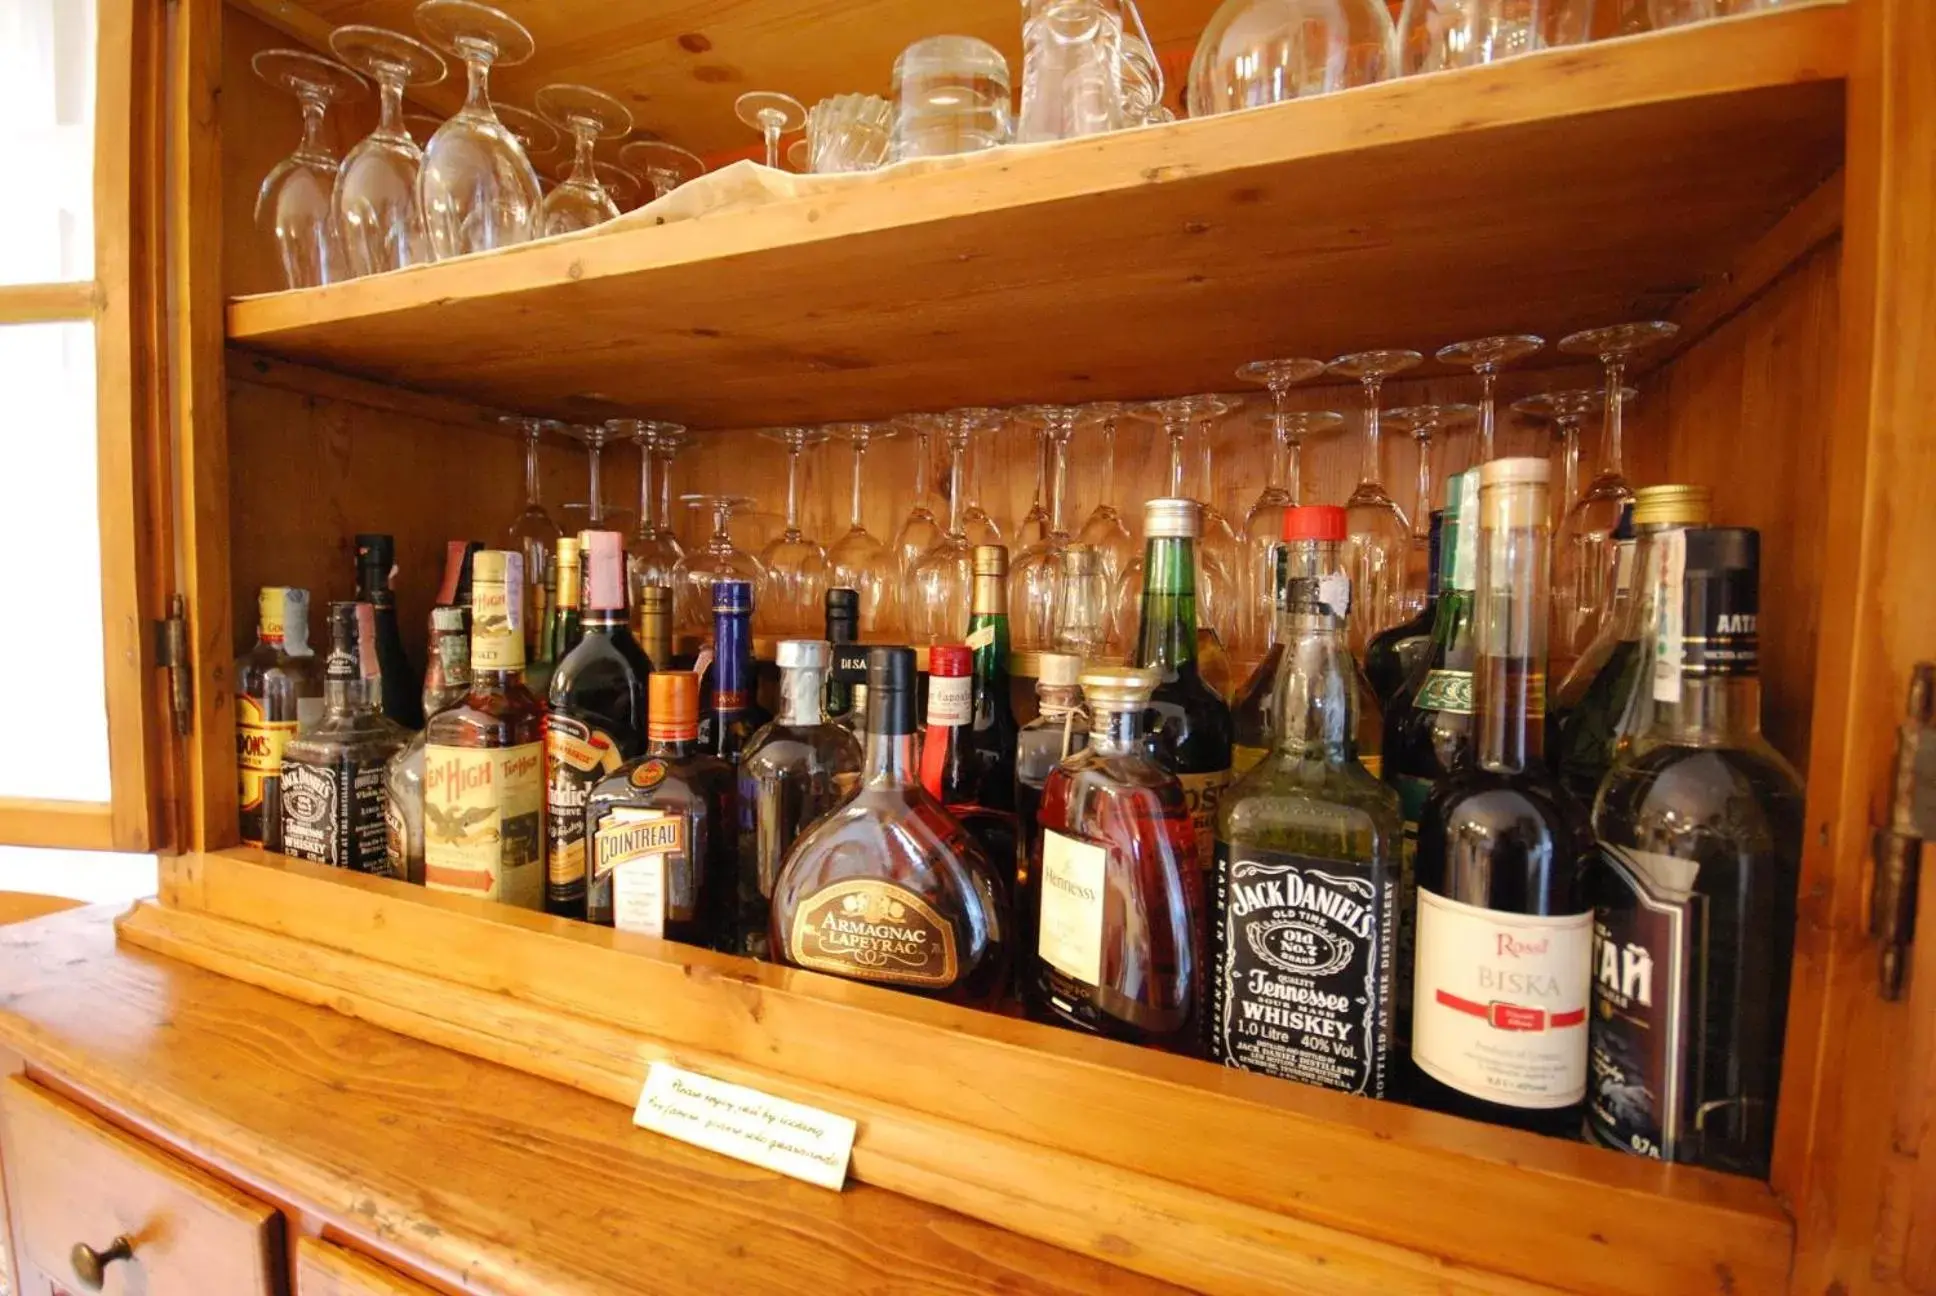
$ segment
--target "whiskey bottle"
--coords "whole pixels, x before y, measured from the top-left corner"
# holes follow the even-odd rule
[[[843,587],[828,589],[825,598],[824,622],[827,641],[831,648],[830,662],[840,654],[843,648],[858,646],[859,595],[857,591]],[[855,682],[848,673],[830,670],[827,676],[825,710],[827,717],[836,718],[846,715],[852,708],[852,689]],[[864,678],[864,650],[860,654],[860,671]]]
[[[854,796],[799,837],[775,885],[770,946],[789,965],[970,1005],[990,1006],[1005,988],[1011,944],[1006,884],[971,836],[918,782],[915,758],[915,654],[905,646],[869,649],[868,732],[860,787]]]
[[[763,960],[772,957],[768,940],[774,884],[798,835],[845,799],[857,787],[862,753],[854,733],[825,717],[823,701],[832,648],[825,640],[789,640],[779,643],[776,654],[781,675],[781,714],[753,735],[738,767],[738,855],[734,951]]]
[[[289,587],[263,587],[258,598],[258,643],[235,662],[237,763],[240,779],[239,830],[242,843],[280,851],[282,830],[281,767],[286,744],[321,715],[322,689],[314,658],[307,645],[308,591]]]
[[[585,806],[592,786],[643,751],[646,733],[648,660],[632,638],[626,616],[622,538],[614,531],[584,532],[585,566],[588,574],[582,639],[557,665],[551,678],[545,723],[546,827],[546,912],[581,919],[585,916],[586,870]]]
[[[376,659],[380,668],[381,709],[386,716],[407,729],[421,729],[425,719],[421,705],[419,681],[405,651],[399,627],[395,595],[390,585],[395,573],[394,540],[391,535],[366,533],[355,536],[357,555],[357,601],[368,603],[373,607],[376,632]]]
[[[482,543],[477,541],[452,540],[447,542],[445,566],[434,607],[452,607],[461,609],[464,619],[464,632],[468,637],[471,627],[473,597],[472,593],[474,556],[483,549]]]
[[[1193,819],[1199,869],[1207,877],[1213,863],[1216,824],[1222,792],[1232,777],[1233,735],[1231,712],[1223,697],[1199,674],[1195,584],[1195,539],[1201,530],[1201,508],[1193,499],[1152,499],[1145,504],[1144,586],[1141,595],[1139,631],[1132,664],[1157,670],[1160,679],[1152,695],[1146,733],[1152,753],[1180,778]]]
[[[1397,980],[1398,915],[1402,898],[1401,821],[1397,796],[1359,761],[1354,750],[1360,677],[1347,644],[1348,578],[1337,567],[1337,539],[1287,545],[1287,572],[1277,635],[1283,658],[1274,692],[1273,750],[1229,790],[1219,819],[1216,870],[1211,886],[1210,1047],[1212,1058],[1234,1067],[1371,1097],[1386,1097],[1390,1077]]]
[[[673,593],[670,587],[661,585],[645,585],[637,588],[639,603],[634,610],[637,642],[654,670],[675,669],[673,647]]]
[[[1761,735],[1757,637],[1759,533],[1747,528],[1677,530],[1655,538],[1664,577],[1642,652],[1643,672],[1624,732],[1625,748],[1601,785],[1593,821],[1601,853],[1593,871],[1594,972],[1587,1130],[1601,1144],[1648,1156],[1766,1178],[1771,1156],[1795,931],[1804,803],[1800,779]]]
[[[936,644],[929,647],[927,723],[919,742],[922,787],[970,831],[990,861],[1013,862],[1022,841],[1013,811],[1014,789],[1009,787],[1004,806],[990,805],[981,799],[986,790],[989,764],[972,741],[983,665],[976,650],[963,645]],[[1012,752],[1007,763],[1011,771],[1015,760]]]
[[[1442,570],[1441,542],[1443,535],[1444,511],[1436,510],[1431,513],[1429,527],[1427,596],[1425,604],[1416,615],[1379,633],[1367,645],[1363,669],[1381,706],[1388,706],[1412,675],[1418,663],[1429,651],[1436,622]]]
[[[409,742],[410,734],[381,711],[375,609],[367,602],[337,602],[330,606],[331,650],[325,668],[325,712],[315,726],[286,743],[282,765],[282,850],[292,856],[359,872],[390,875],[383,801],[387,763]]]
[[[698,678],[690,671],[655,671],[648,677],[649,715],[646,753],[596,784],[585,807],[585,836],[592,846],[585,918],[591,923],[709,948],[729,949],[736,841],[735,776],[730,766],[704,749],[698,737]]]
[[[521,553],[484,549],[475,555],[472,580],[471,685],[465,700],[430,719],[426,728],[424,803],[426,885],[432,889],[459,892],[534,910],[544,907],[542,704],[528,689],[523,678],[524,635],[521,620],[525,610]]]
[[[730,765],[735,765],[750,738],[772,718],[757,702],[752,643],[753,588],[750,581],[726,580],[713,584],[714,614],[714,655],[710,680],[710,696],[702,689],[700,743]]]
[[[551,621],[545,669],[528,681],[540,696],[548,696],[550,678],[562,661],[576,648],[583,637],[584,556],[581,536],[562,536],[555,542],[553,565],[557,587],[547,606]]]
[[[1592,915],[1585,882],[1594,851],[1586,812],[1547,769],[1542,751],[1550,565],[1549,466],[1545,460],[1511,458],[1488,461],[1479,471],[1477,597],[1474,621],[1474,763],[1435,786],[1420,816],[1416,857],[1417,913],[1411,1048],[1413,1101],[1438,1110],[1563,1136],[1578,1135],[1586,1084],[1586,1020]]]
[[[1050,770],[1042,791],[1038,829],[1031,838],[1030,886],[1021,902],[1031,906],[1035,936],[1020,979],[1031,1013],[1044,1021],[1107,1037],[1194,1054],[1202,1052],[1198,1016],[1203,968],[1202,875],[1195,859],[1195,831],[1179,778],[1149,753],[1143,723],[1158,674],[1145,668],[1097,666],[1081,672],[1081,687],[1095,716],[1089,744]]]
[[[390,760],[386,776],[384,809],[388,860],[392,875],[420,885],[424,882],[423,783],[426,730],[417,731],[405,748]],[[424,715],[431,718],[465,700],[470,686],[470,642],[461,608],[437,606],[431,613],[431,634],[422,699]]]
[[[1013,710],[1009,666],[1011,648],[1007,602],[1007,551],[1002,545],[981,545],[974,547],[971,615],[965,642],[974,656],[972,682],[972,718],[965,732],[957,737],[964,756],[964,781],[959,788],[963,801],[989,811],[1012,812],[1017,726]]]

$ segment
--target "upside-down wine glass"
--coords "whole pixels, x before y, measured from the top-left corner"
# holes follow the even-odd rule
[[[533,111],[509,103],[495,102],[490,106],[501,125],[511,133],[535,167],[539,159],[549,159],[560,151],[561,137],[559,131]]]
[[[806,110],[796,98],[781,92],[755,90],[740,95],[735,104],[735,111],[741,122],[761,133],[765,146],[765,166],[779,170],[781,159],[779,144],[783,135],[799,129],[805,124]]]
[[[654,464],[661,446],[676,442],[685,432],[684,425],[648,419],[612,420],[612,427],[634,440],[640,451],[640,498],[637,526],[628,544],[627,561],[628,583],[637,607],[647,586],[672,586],[674,570],[685,552],[670,529],[670,519],[664,515],[663,491],[655,484]]]
[[[1385,412],[1383,421],[1387,427],[1410,435],[1416,444],[1417,462],[1415,502],[1411,512],[1412,542],[1411,570],[1402,602],[1405,619],[1409,619],[1424,608],[1428,599],[1427,581],[1430,565],[1430,515],[1434,506],[1431,444],[1439,432],[1477,417],[1477,407],[1466,404],[1430,404],[1393,409]]]
[[[1246,363],[1235,374],[1242,381],[1264,385],[1272,399],[1268,469],[1262,490],[1246,514],[1238,593],[1241,601],[1230,650],[1239,662],[1261,660],[1274,640],[1276,553],[1282,542],[1284,514],[1297,501],[1284,482],[1290,449],[1286,401],[1291,388],[1325,371],[1326,365],[1320,359],[1286,358]]]
[[[870,445],[898,435],[895,426],[874,422],[849,422],[830,425],[827,430],[833,437],[846,441],[854,450],[850,497],[850,525],[848,531],[826,551],[830,587],[855,589],[859,599],[859,629],[863,635],[887,635],[897,631],[900,576],[892,548],[866,530],[863,514],[864,457]]]
[[[1499,335],[1450,344],[1439,349],[1435,356],[1441,363],[1471,368],[1481,378],[1481,395],[1478,403],[1479,439],[1477,465],[1496,458],[1496,381],[1499,370],[1509,363],[1540,350],[1546,341],[1535,335],[1520,335]]]
[[[1013,419],[1031,425],[1034,448],[1035,478],[1030,507],[1018,525],[1015,541],[1018,551],[1043,542],[1050,533],[1050,513],[1044,501],[1048,471],[1048,428],[1047,412],[1061,407],[1045,405],[1028,405],[1009,411]]]
[[[743,580],[752,583],[756,591],[763,590],[767,572],[758,558],[736,546],[729,531],[733,513],[752,504],[750,497],[725,494],[684,494],[679,499],[689,508],[711,512],[714,528],[707,543],[685,554],[674,572],[675,610],[680,631],[710,634],[713,622],[712,588],[716,581]]]
[[[1384,629],[1400,621],[1411,535],[1411,521],[1382,484],[1380,399],[1385,378],[1413,368],[1424,360],[1420,353],[1400,348],[1351,353],[1331,361],[1329,371],[1360,381],[1365,399],[1361,478],[1346,503],[1348,533],[1342,556],[1352,583],[1351,611],[1347,623],[1350,648],[1361,657],[1368,642]]]
[[[1039,405],[1017,409],[1017,416],[1039,427],[1051,458],[1048,489],[1052,501],[1045,535],[1024,547],[1011,565],[1008,578],[1008,607],[1015,648],[1027,651],[1053,648],[1062,572],[1062,555],[1072,541],[1068,526],[1068,449],[1080,410],[1075,406]]]
[[[686,149],[662,140],[635,140],[623,144],[619,150],[619,161],[639,173],[650,187],[653,200],[665,197],[681,185],[706,172],[705,163],[699,156]]]
[[[767,573],[765,602],[756,609],[756,620],[779,635],[817,633],[822,628],[823,602],[828,570],[825,548],[802,532],[800,525],[802,474],[801,454],[824,443],[829,437],[824,429],[790,426],[764,430],[763,434],[787,447],[787,488],[784,532],[768,544],[760,556]]]
[[[951,411],[946,417],[946,441],[949,457],[948,525],[944,535],[912,566],[903,595],[905,629],[915,644],[957,643],[967,631],[971,606],[974,544],[966,533],[967,457],[974,434],[995,411],[974,408]]]
[[[332,211],[352,275],[362,276],[429,262],[432,256],[416,187],[424,153],[405,128],[402,110],[405,87],[436,84],[448,74],[444,60],[430,47],[410,37],[374,26],[348,25],[334,29],[329,38],[331,49],[343,62],[373,78],[379,86],[380,110],[376,129],[350,150],[340,167],[333,190]]]
[[[418,25],[433,45],[464,60],[468,74],[465,104],[431,136],[419,176],[419,195],[433,252],[438,259],[522,243],[536,236],[541,195],[537,175],[516,136],[496,117],[489,98],[488,79],[493,66],[510,66],[527,60],[536,48],[528,31],[508,14],[471,0],[424,0],[415,11]]]
[[[540,464],[540,447],[543,436],[564,432],[564,425],[551,419],[505,415],[499,422],[520,432],[524,442],[523,462],[525,503],[520,513],[505,530],[502,547],[523,553],[528,607],[527,630],[533,641],[528,647],[535,647],[535,637],[541,624],[547,577],[553,558],[556,543],[562,532],[542,502],[542,482]]]
[[[947,416],[951,422],[966,420],[969,424],[966,493],[962,515],[962,529],[971,546],[1003,544],[1007,542],[999,520],[986,508],[984,491],[989,450],[995,435],[1006,421],[1002,410],[984,407],[970,407],[951,411]]]
[[[1136,541],[1114,503],[1116,447],[1120,421],[1131,412],[1130,406],[1120,402],[1102,401],[1082,406],[1081,416],[1098,423],[1103,445],[1098,484],[1098,501],[1080,528],[1076,540],[1097,550],[1106,581],[1112,584],[1138,553]]]
[[[1312,439],[1340,432],[1345,424],[1345,416],[1338,411],[1324,410],[1300,410],[1289,412],[1284,419],[1283,432],[1289,447],[1286,487],[1293,507],[1304,504],[1302,492],[1302,456],[1304,443]]]
[[[600,160],[594,163],[594,172],[601,186],[622,214],[639,206],[644,192],[644,183],[639,176],[616,164]]]
[[[913,495],[909,511],[890,542],[897,570],[897,589],[893,600],[900,609],[903,632],[912,632],[912,613],[904,598],[908,579],[915,565],[946,533],[930,504],[932,485],[932,446],[934,438],[946,435],[946,416],[933,413],[910,413],[895,419],[895,425],[909,432],[915,441]]]
[[[1558,441],[1561,464],[1558,489],[1553,492],[1554,534],[1559,534],[1580,490],[1580,432],[1587,417],[1601,410],[1604,392],[1595,388],[1546,392],[1525,397],[1514,402],[1511,408],[1519,414],[1551,424],[1554,437]],[[1556,608],[1556,624],[1563,623]]]
[[[362,76],[335,61],[299,50],[273,49],[259,51],[250,61],[258,77],[298,98],[303,122],[302,135],[295,150],[269,170],[258,191],[254,217],[256,226],[276,247],[286,287],[301,288],[342,281],[351,274],[333,211],[333,198],[340,167],[323,128],[329,105],[359,99],[368,91]]]
[[[632,129],[632,115],[619,100],[593,88],[574,84],[551,84],[539,89],[534,100],[537,111],[546,121],[568,134],[573,143],[573,157],[569,170],[542,202],[539,215],[541,237],[587,229],[618,217],[620,208],[601,183],[593,152],[599,140],[621,138]]]
[[[1192,498],[1187,470],[1187,439],[1193,420],[1214,418],[1228,411],[1231,406],[1217,395],[1203,394],[1156,401],[1137,408],[1139,414],[1157,419],[1170,443],[1166,492],[1170,498]],[[1200,543],[1196,548],[1198,626],[1218,626],[1220,613],[1234,598],[1232,573]],[[1143,559],[1140,553],[1126,567],[1116,589],[1113,618],[1125,637],[1138,625],[1144,576]]]
[[[584,443],[588,450],[588,495],[585,503],[569,502],[561,507],[566,520],[564,530],[568,535],[583,530],[616,529],[630,516],[632,510],[608,505],[603,498],[602,473],[602,451],[606,446],[629,438],[632,434],[627,420],[611,420],[599,425],[561,424],[564,433]]]
[[[1216,632],[1220,641],[1228,644],[1242,615],[1240,584],[1245,556],[1243,543],[1229,518],[1216,503],[1215,449],[1218,420],[1223,413],[1242,409],[1243,401],[1218,399],[1224,408],[1205,412],[1198,419],[1198,449],[1200,468],[1198,495],[1201,506],[1201,529],[1198,546],[1207,565],[1222,569],[1225,580],[1213,593],[1210,605],[1199,618]]]

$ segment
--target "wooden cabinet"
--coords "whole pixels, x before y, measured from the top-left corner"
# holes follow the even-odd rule
[[[436,1296],[433,1290],[355,1252],[326,1241],[305,1237],[297,1242],[295,1261],[295,1296]]]

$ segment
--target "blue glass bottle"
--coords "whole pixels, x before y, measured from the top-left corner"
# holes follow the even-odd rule
[[[751,581],[727,580],[713,584],[714,619],[714,659],[709,676],[709,696],[702,710],[700,741],[703,748],[736,766],[741,752],[753,735],[773,717],[756,703],[757,682],[752,649],[753,592]]]

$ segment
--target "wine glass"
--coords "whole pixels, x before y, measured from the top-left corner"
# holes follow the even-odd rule
[[[831,586],[855,589],[859,598],[859,630],[864,634],[887,634],[893,632],[897,624],[900,577],[893,549],[867,531],[863,517],[864,458],[869,445],[898,435],[895,426],[872,422],[849,422],[830,425],[828,433],[851,444],[853,452],[849,531],[826,551]]]
[[[1228,411],[1232,405],[1216,395],[1204,394],[1160,400],[1136,408],[1138,413],[1157,419],[1169,441],[1169,461],[1166,496],[1173,498],[1194,498],[1189,490],[1186,449],[1191,424],[1198,419],[1212,419]],[[1223,612],[1235,601],[1234,575],[1215,554],[1199,542],[1195,548],[1198,619],[1201,626],[1218,627]],[[1117,588],[1113,617],[1125,639],[1140,620],[1140,604],[1144,573],[1141,552],[1126,568]]]
[[[1481,398],[1479,404],[1479,464],[1490,462],[1495,456],[1496,402],[1496,379],[1500,367],[1540,350],[1545,344],[1544,339],[1535,335],[1500,335],[1451,344],[1440,349],[1435,355],[1441,363],[1471,367],[1481,378]]]
[[[522,243],[536,236],[541,195],[536,173],[518,140],[494,113],[488,94],[488,76],[494,66],[512,66],[529,58],[536,48],[528,31],[511,16],[474,0],[424,0],[415,11],[419,27],[435,46],[464,60],[469,84],[464,106],[431,136],[419,175],[419,196],[434,256],[441,259]]]
[[[735,111],[741,122],[761,133],[765,144],[765,166],[779,170],[780,162],[779,141],[783,135],[799,129],[805,124],[805,108],[793,97],[784,93],[768,91],[749,91],[739,96],[735,104]]]
[[[950,411],[947,416],[951,431],[958,425],[966,425],[968,451],[966,493],[961,518],[962,530],[971,546],[1005,544],[1005,538],[999,522],[985,507],[983,490],[988,446],[995,433],[1005,422],[1002,410],[983,407],[968,407]]]
[[[304,130],[295,150],[271,169],[259,188],[254,218],[257,229],[270,238],[276,247],[287,288],[310,287],[348,279],[350,271],[331,206],[340,165],[323,130],[329,105],[361,99],[367,92],[367,83],[356,72],[322,56],[290,49],[267,49],[255,54],[250,63],[259,78],[295,96],[300,104]]]
[[[1239,662],[1259,661],[1268,650],[1274,637],[1276,554],[1282,542],[1284,512],[1297,501],[1284,482],[1289,453],[1287,396],[1292,387],[1324,372],[1326,363],[1317,359],[1287,358],[1248,362],[1235,372],[1240,380],[1265,386],[1272,398],[1271,437],[1267,474],[1262,489],[1246,514],[1239,569],[1239,609],[1230,648]]]
[[[1013,418],[1033,427],[1035,478],[1030,508],[1018,525],[1015,542],[1020,550],[1046,540],[1050,530],[1049,511],[1044,502],[1045,485],[1048,469],[1048,426],[1044,412],[1061,407],[1033,405],[1020,407],[1010,412]]]
[[[1080,409],[1062,405],[1034,405],[1016,410],[1018,417],[1038,428],[1052,460],[1048,488],[1053,502],[1043,537],[1022,547],[1008,574],[1008,605],[1012,630],[1018,650],[1045,650],[1053,647],[1063,552],[1071,542],[1068,519],[1068,450]]]
[[[403,123],[413,142],[421,148],[442,124],[445,119],[424,113],[404,113]]]
[[[500,124],[511,133],[534,166],[536,159],[549,158],[559,150],[561,141],[560,133],[536,113],[510,103],[494,102],[491,107]]]
[[[682,439],[686,429],[680,424],[647,419],[618,419],[609,424],[617,431],[630,437],[640,449],[641,479],[638,523],[628,545],[627,566],[629,583],[636,601],[645,587],[673,585],[673,572],[685,552],[670,529],[670,519],[662,516],[660,492],[655,489],[653,466],[660,445]]]
[[[1291,498],[1291,507],[1297,507],[1305,502],[1302,495],[1302,452],[1305,441],[1342,431],[1346,418],[1341,412],[1326,410],[1297,410],[1285,414],[1282,425],[1282,433],[1289,447],[1286,489]]]
[[[543,436],[560,434],[565,425],[549,419],[518,416],[502,416],[499,423],[517,430],[524,440],[524,508],[506,529],[502,542],[503,547],[524,554],[528,613],[525,623],[535,645],[535,636],[540,627],[547,576],[561,530],[542,503],[542,481],[540,465],[540,447]]]
[[[1189,116],[1196,117],[1251,108],[1373,83],[1390,76],[1393,26],[1383,0],[1226,0],[1205,28],[1195,51],[1187,83]]]
[[[376,80],[380,93],[380,118],[373,132],[350,150],[339,169],[332,195],[332,211],[352,275],[362,276],[429,262],[432,256],[416,187],[423,151],[405,130],[402,108],[405,87],[435,84],[448,75],[445,62],[433,49],[415,39],[377,27],[350,25],[336,28],[329,37],[331,49],[340,60]]]
[[[1078,543],[1089,545],[1097,551],[1105,581],[1112,585],[1138,554],[1135,540],[1114,503],[1116,442],[1120,420],[1132,410],[1120,401],[1092,402],[1082,408],[1082,416],[1099,424],[1103,444],[1098,487],[1098,502],[1083,524],[1076,538]]]
[[[785,156],[787,168],[793,172],[800,174],[808,174],[811,170],[810,143],[804,138],[793,141],[788,147]]]
[[[970,615],[975,544],[966,533],[967,458],[973,436],[998,411],[976,408],[952,410],[946,417],[945,439],[949,455],[948,523],[945,533],[910,569],[903,594],[904,628],[915,643],[957,642],[966,631]]]
[[[1221,641],[1229,641],[1241,616],[1241,596],[1239,589],[1245,556],[1243,544],[1227,515],[1216,503],[1215,436],[1218,419],[1223,413],[1242,409],[1242,400],[1217,398],[1222,408],[1205,412],[1198,420],[1198,448],[1200,460],[1199,492],[1201,527],[1197,547],[1206,568],[1218,568],[1223,574],[1221,581],[1214,579],[1200,612],[1202,622],[1215,631]]]
[[[1551,423],[1554,435],[1559,443],[1561,461],[1560,488],[1554,492],[1554,532],[1557,536],[1563,528],[1565,518],[1578,498],[1580,487],[1580,431],[1587,417],[1601,411],[1605,393],[1594,388],[1546,392],[1526,397],[1514,402],[1511,409],[1527,417]],[[1630,398],[1633,393],[1630,387],[1624,394]]]
[[[1430,568],[1430,517],[1434,500],[1431,444],[1439,432],[1478,417],[1477,407],[1466,404],[1428,404],[1395,409],[1384,412],[1383,421],[1386,426],[1410,435],[1416,444],[1417,460],[1415,503],[1411,513],[1412,531],[1412,557],[1410,565],[1416,579],[1408,579],[1402,605],[1406,620],[1424,608],[1428,597],[1425,578]]]
[[[588,495],[586,503],[567,503],[562,507],[567,518],[566,532],[593,529],[612,529],[628,516],[631,511],[607,505],[602,492],[602,452],[604,447],[629,438],[632,434],[627,420],[612,420],[600,425],[560,425],[565,434],[584,443],[588,449]]]
[[[1401,612],[1411,535],[1411,521],[1382,484],[1380,394],[1385,378],[1421,364],[1423,356],[1416,351],[1387,349],[1355,353],[1332,360],[1329,371],[1360,381],[1365,397],[1362,468],[1359,482],[1346,503],[1348,534],[1342,556],[1353,583],[1348,635],[1351,650],[1361,658],[1364,648],[1379,632],[1402,619]]]
[[[1591,0],[1406,0],[1397,28],[1396,42],[1402,76],[1486,64],[1554,45],[1575,43],[1586,39]]]
[[[896,426],[909,432],[915,438],[914,490],[909,511],[890,543],[898,574],[897,602],[902,606],[904,633],[910,629],[912,612],[898,595],[904,592],[913,567],[926,552],[940,542],[946,533],[930,505],[932,474],[931,446],[933,438],[946,434],[946,416],[930,413],[910,413],[895,420]]]
[[[786,446],[788,463],[785,530],[769,543],[759,557],[767,572],[766,598],[759,609],[760,620],[772,631],[783,635],[819,631],[828,569],[825,548],[803,534],[800,527],[801,453],[824,443],[829,437],[824,429],[790,426],[765,430],[764,435]]]
[[[665,197],[679,186],[706,172],[705,163],[699,156],[688,150],[662,140],[634,140],[626,143],[619,148],[620,162],[641,174],[651,189],[653,200]]]
[[[724,494],[689,494],[679,497],[687,507],[711,512],[714,529],[706,545],[685,554],[674,569],[675,611],[681,631],[704,633],[712,629],[712,586],[719,580],[742,580],[751,582],[757,592],[765,586],[766,570],[758,558],[735,545],[729,530],[733,513],[753,503],[749,497]]]
[[[598,140],[622,138],[632,129],[632,116],[622,103],[597,89],[577,84],[551,84],[540,89],[533,100],[539,116],[572,138],[573,158],[558,186],[542,199],[539,214],[539,234],[549,236],[589,228],[617,218],[621,209],[601,184],[593,153]]]
[[[593,169],[599,183],[621,213],[632,210],[640,204],[644,189],[642,180],[630,171],[614,163],[599,160],[594,162]]]

